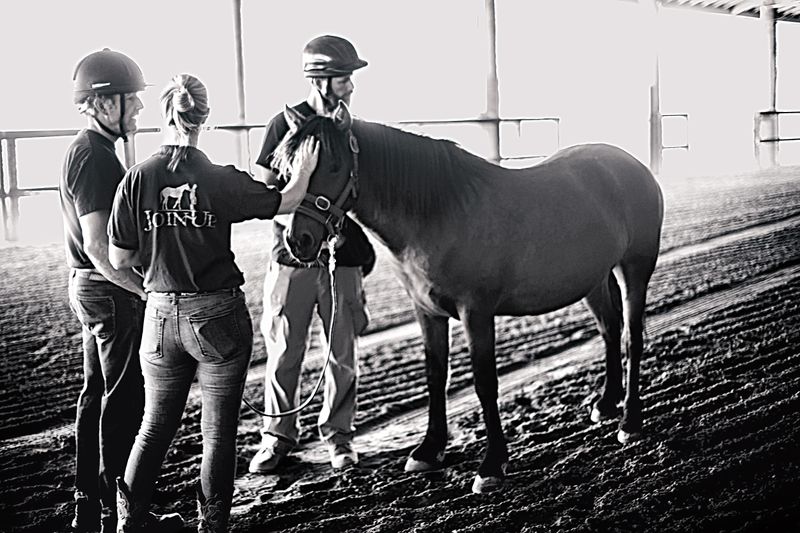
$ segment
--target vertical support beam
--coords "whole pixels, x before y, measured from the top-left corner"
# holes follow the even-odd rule
[[[134,133],[128,135],[128,142],[123,143],[124,156],[126,168],[132,167],[136,162],[136,157],[135,142],[136,134]]]
[[[19,213],[19,196],[17,166],[16,145],[16,140],[14,137],[6,139],[6,145],[8,160],[9,185],[8,190],[8,198],[10,205],[10,219],[6,228],[6,232],[5,236],[7,241],[14,241],[18,240]]]
[[[246,120],[245,93],[244,82],[244,67],[243,50],[242,27],[242,0],[233,0],[234,39],[235,43],[235,59],[238,113],[237,118],[239,125],[246,125]],[[249,165],[249,137],[248,130],[244,128],[242,130],[235,132],[238,157],[239,168],[250,170]]]
[[[488,123],[490,134],[490,152],[487,157],[494,162],[499,162],[501,158],[500,151],[499,118],[499,85],[497,73],[496,34],[496,12],[494,0],[485,0],[485,4],[488,24],[488,36],[489,40],[488,53],[487,98],[485,117],[493,121]]]
[[[5,176],[4,172],[3,161],[4,146],[8,141],[4,143],[2,138],[0,138],[0,209],[2,209],[2,219],[4,234],[4,238],[8,241],[9,229],[8,210],[6,202]]]
[[[653,76],[649,90],[650,95],[649,138],[650,169],[656,175],[661,174],[663,159],[663,130],[660,100],[660,68],[659,61],[660,39],[659,8],[657,0],[649,0],[647,6],[647,24],[651,28],[652,48],[652,60]]]
[[[650,168],[654,175],[658,175],[661,173],[663,160],[663,133],[662,118],[660,110],[660,85],[658,67],[658,62],[656,62],[655,82],[650,86],[650,117],[649,121],[650,129]]]
[[[775,139],[779,138],[777,106],[777,47],[775,10],[773,0],[763,0],[759,10],[759,14],[765,36],[766,52],[765,57],[767,65],[768,84],[767,95],[768,108],[766,113],[761,114],[761,121],[759,135],[756,139]],[[778,143],[773,141],[762,143],[758,146],[756,152],[759,158],[758,164],[763,168],[771,168],[778,165]]]

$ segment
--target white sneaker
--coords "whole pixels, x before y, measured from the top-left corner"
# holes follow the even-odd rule
[[[359,460],[357,452],[352,447],[352,442],[343,442],[345,443],[332,444],[328,445],[328,449],[332,467],[335,469],[340,469],[352,465],[358,464]]]
[[[287,456],[293,449],[292,445],[274,436],[268,435],[263,438],[261,447],[251,460],[248,469],[250,473],[259,473],[263,474],[270,473],[276,470]]]

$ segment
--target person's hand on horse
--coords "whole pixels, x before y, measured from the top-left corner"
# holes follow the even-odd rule
[[[315,138],[307,137],[298,148],[292,161],[291,179],[286,187],[281,191],[282,197],[281,203],[277,213],[278,215],[291,213],[299,206],[308,188],[310,178],[317,166],[319,153],[319,143]]]
[[[292,177],[298,178],[307,182],[310,177],[313,173],[318,163],[319,149],[319,143],[315,137],[307,137],[301,144],[295,154],[292,164],[292,169],[291,173]]]

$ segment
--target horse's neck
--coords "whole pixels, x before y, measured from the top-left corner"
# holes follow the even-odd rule
[[[362,154],[371,153],[369,159],[362,157],[359,172],[359,199],[354,210],[360,221],[382,240],[392,252],[401,253],[410,247],[418,247],[422,241],[432,241],[421,237],[428,236],[435,237],[448,219],[461,216],[461,209],[455,199],[460,194],[458,190],[450,194],[442,194],[440,190],[424,190],[442,178],[434,165],[428,168],[398,171],[406,173],[405,179],[400,175],[389,175],[394,164],[400,161],[414,161],[420,144],[408,143],[404,135],[412,135],[384,125],[360,121],[354,128]],[[449,201],[436,202],[430,199],[444,198]],[[461,176],[465,181],[468,176]],[[430,142],[438,142],[430,138]]]
[[[412,240],[412,236],[404,224],[391,215],[379,212],[373,209],[367,209],[358,203],[354,211],[360,223],[370,230],[390,251],[396,255],[401,254],[407,247]]]
[[[398,259],[407,255],[409,250],[421,251],[445,239],[448,235],[443,235],[447,227],[453,228],[453,224],[448,224],[456,214],[447,215],[443,214],[432,219],[422,219],[408,213],[406,207],[409,191],[398,190],[392,197],[392,203],[380,205],[375,199],[372,188],[386,183],[385,178],[377,179],[368,173],[361,173],[359,180],[361,184],[358,200],[353,210],[360,223],[370,230]]]

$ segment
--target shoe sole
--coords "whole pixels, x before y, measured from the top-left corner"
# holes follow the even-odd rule
[[[277,471],[279,467],[265,468],[255,468],[249,467],[248,469],[249,473],[256,474],[271,474]]]

